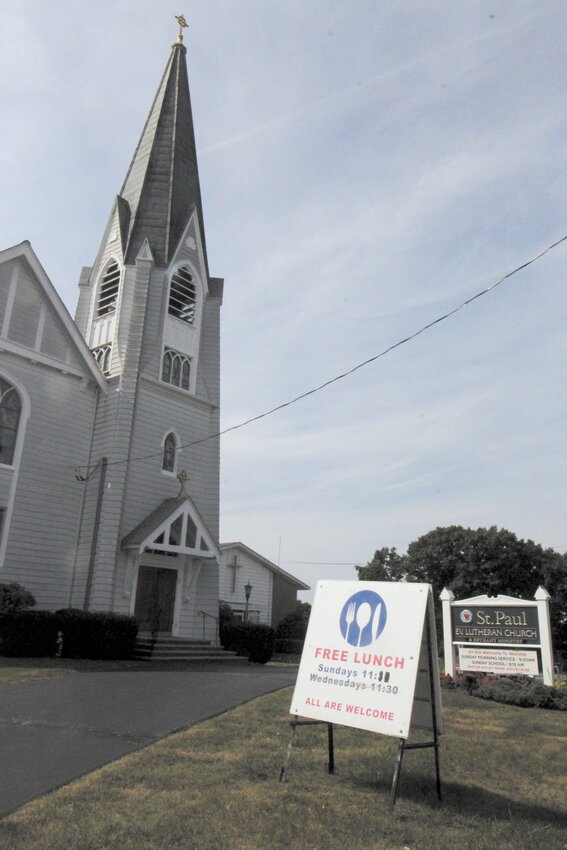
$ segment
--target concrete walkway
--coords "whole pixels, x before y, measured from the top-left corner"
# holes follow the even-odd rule
[[[0,785],[0,817],[5,815],[21,805],[103,765],[171,733],[223,712],[258,696],[295,683],[297,668],[292,666],[260,666],[243,662],[231,664],[202,664],[174,670],[162,669],[101,672],[65,671],[65,675],[10,685],[0,689],[0,751],[2,755],[2,781]]]

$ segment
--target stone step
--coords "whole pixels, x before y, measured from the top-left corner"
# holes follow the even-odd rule
[[[201,654],[192,654],[184,656],[156,655],[151,656],[147,655],[142,656],[134,655],[134,659],[139,661],[171,663],[182,662],[218,662],[223,664],[237,661],[242,663],[245,659],[231,652],[227,652],[217,655],[213,655],[205,653]]]
[[[211,646],[210,642],[205,640],[180,638],[169,635],[159,635],[154,639],[150,634],[142,634],[138,636],[134,653],[134,658],[138,660],[167,661],[203,661],[207,660],[224,661],[237,659],[236,653],[225,651],[221,646]]]
[[[181,655],[188,655],[188,656],[205,654],[210,655],[224,655],[226,651],[221,648],[207,646],[201,647],[183,647],[143,646],[137,645],[135,651],[137,655],[151,655],[156,658],[158,655],[175,657]]]
[[[158,643],[167,642],[174,642],[199,645],[210,644],[210,640],[195,638],[187,638],[175,636],[168,633],[158,633],[157,637],[154,637],[150,632],[138,632],[137,639],[139,641],[154,641]]]
[[[204,647],[208,647],[211,645],[209,641],[193,641],[178,639],[159,639],[156,641],[149,639],[137,639],[136,646],[141,647],[179,648],[196,649],[201,649]]]

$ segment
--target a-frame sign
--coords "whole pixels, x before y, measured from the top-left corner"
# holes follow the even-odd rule
[[[408,749],[428,747],[434,748],[438,796],[441,797],[438,737],[443,730],[436,636],[431,585],[418,583],[322,581],[318,583],[290,710],[293,715],[292,730],[306,722],[328,723],[329,727],[329,770],[333,765],[332,724],[341,724],[397,737],[400,743],[393,783],[391,805],[395,803],[403,754]],[[406,742],[412,729],[423,730],[432,734],[431,742],[411,744]],[[285,779],[285,763],[279,777]]]

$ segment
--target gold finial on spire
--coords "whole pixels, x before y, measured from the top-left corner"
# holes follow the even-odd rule
[[[183,44],[183,28],[187,28],[188,25],[183,15],[175,16],[180,28],[176,43],[177,44]]]

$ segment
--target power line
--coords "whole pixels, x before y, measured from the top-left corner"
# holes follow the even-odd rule
[[[219,437],[236,430],[240,429],[269,416],[321,391],[331,385],[351,375],[419,336],[428,330],[448,319],[472,303],[490,292],[515,275],[540,259],[559,245],[567,240],[567,234],[555,242],[551,244],[534,256],[512,270],[484,289],[478,292],[457,306],[369,358],[313,388],[308,390],[285,402],[236,424],[180,446],[179,449],[188,448]],[[145,455],[126,458],[108,462],[107,466],[114,466],[136,461],[150,459],[161,455],[161,451]],[[88,465],[73,466],[77,479],[85,476],[80,470],[87,470],[87,475],[92,468]]]
[[[287,564],[302,565],[312,565],[339,566],[357,566],[357,562],[353,561],[345,562],[331,562],[309,561],[283,561]]]

